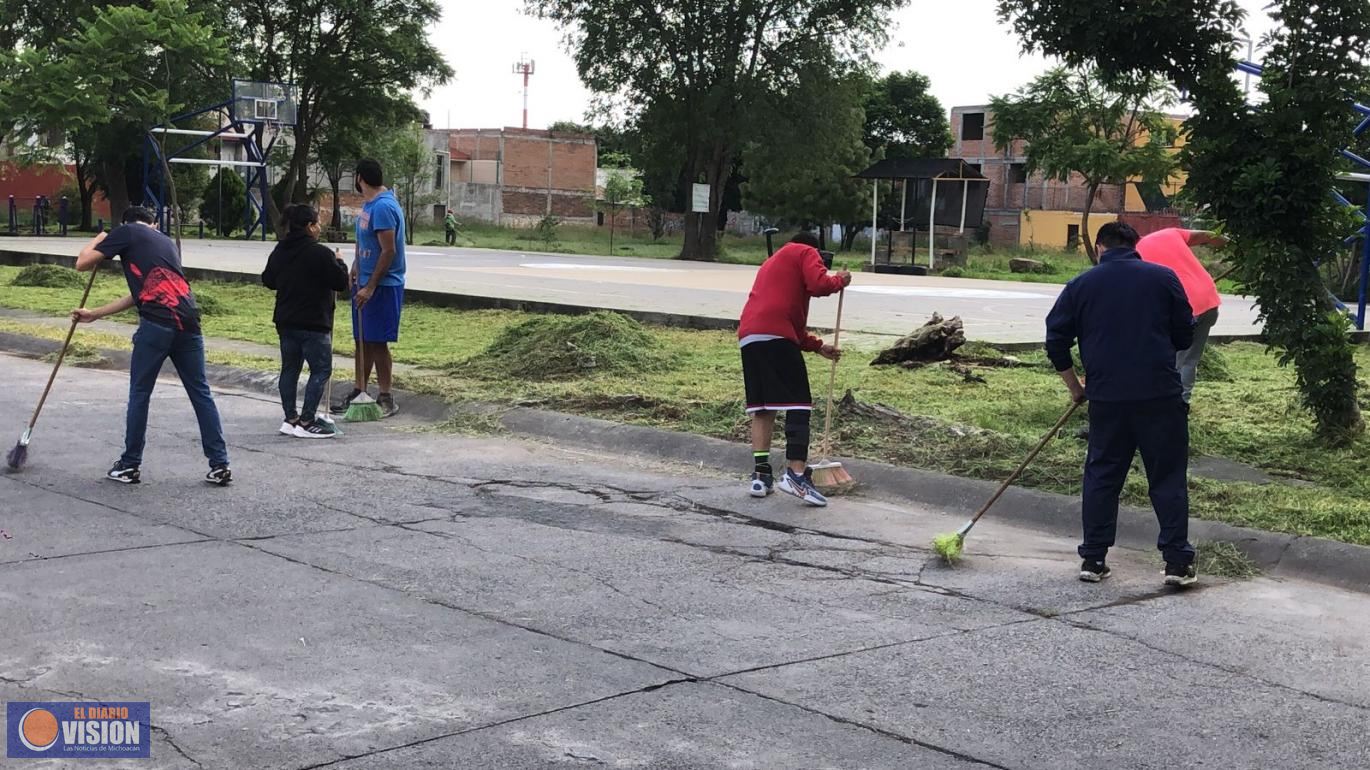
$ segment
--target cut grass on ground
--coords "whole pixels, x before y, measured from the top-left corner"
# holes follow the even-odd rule
[[[494,372],[481,355],[505,332],[525,323],[524,333],[534,333],[569,319],[506,311],[460,311],[413,304],[405,309],[401,340],[393,349],[397,361],[432,371],[401,377],[401,386],[458,401],[529,405],[743,441],[748,427],[742,409],[740,361],[733,334],[646,326],[644,332],[668,355],[658,366],[618,368],[598,365],[560,378],[540,379]],[[1345,449],[1330,450],[1313,440],[1311,420],[1296,406],[1292,372],[1279,368],[1258,344],[1234,344],[1221,348],[1227,381],[1200,379],[1191,422],[1193,453],[1229,458],[1302,483],[1260,485],[1193,478],[1189,486],[1195,516],[1269,530],[1370,544],[1370,440],[1361,439]],[[1062,387],[1040,353],[1017,354],[1024,367],[971,366],[987,383],[978,385],[945,365],[911,370],[869,367],[873,353],[849,350],[838,371],[838,397],[849,387],[860,402],[886,404],[910,419],[835,417],[836,453],[991,480],[1005,477],[1067,406]],[[237,284],[195,285],[211,290],[225,310],[202,321],[207,335],[276,345],[271,293],[260,287]],[[1084,444],[1073,437],[1084,418],[1080,415],[1026,472],[1020,484],[1070,494],[1078,493]],[[19,269],[0,267],[0,305],[62,316],[79,297],[79,290],[11,287],[8,282]],[[92,305],[110,301],[126,292],[121,278],[113,273],[100,275]],[[1125,487],[1126,503],[1147,507],[1144,479],[1138,468]],[[826,387],[826,366],[811,356],[810,372],[816,396]],[[268,360],[216,355],[220,362],[271,368]],[[126,347],[127,339],[81,331],[82,342],[103,347],[107,336]],[[338,329],[349,329],[345,305],[338,310]],[[40,336],[60,339],[65,329],[44,329]],[[1370,353],[1357,349],[1360,365],[1370,365]],[[739,453],[739,468],[746,465],[745,449]],[[814,424],[822,425],[822,403]],[[0,320],[0,331],[15,326]],[[119,319],[134,322],[132,312]]]

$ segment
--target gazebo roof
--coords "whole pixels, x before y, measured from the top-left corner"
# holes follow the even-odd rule
[[[883,159],[856,175],[857,178],[876,179],[911,179],[944,178],[979,180],[988,181],[980,172],[962,159],[956,158],[922,158],[918,159]]]

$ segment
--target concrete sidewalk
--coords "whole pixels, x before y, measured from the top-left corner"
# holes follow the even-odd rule
[[[1118,550],[1112,580],[1096,587],[1076,582],[1072,541],[985,522],[974,532],[971,557],[955,570],[940,565],[924,548],[930,536],[961,521],[932,508],[840,499],[827,510],[805,509],[790,499],[746,497],[737,480],[692,469],[527,442],[413,432],[411,423],[347,425],[340,440],[310,442],[277,436],[278,407],[266,397],[224,390],[219,395],[238,481],[226,490],[205,486],[194,420],[178,385],[166,381],[155,394],[144,484],[127,488],[99,479],[119,451],[125,376],[73,368],[61,374],[22,473],[0,475],[0,577],[0,696],[7,700],[115,698],[152,701],[153,757],[128,768],[532,768],[597,766],[667,768],[1156,768],[1169,766],[1355,768],[1370,764],[1364,726],[1370,711],[1370,598],[1291,580],[1216,581],[1179,595],[1161,588],[1153,553]],[[0,362],[10,399],[0,403],[0,425],[20,427],[49,370],[41,363],[3,356]]]
[[[590,307],[626,311],[642,320],[706,328],[733,328],[745,303],[757,268],[753,266],[682,261],[417,246],[407,251],[407,289],[418,297],[470,307],[500,307],[559,312]],[[844,307],[844,331],[901,336],[924,323],[936,311],[945,317],[962,316],[968,339],[1000,343],[1041,343],[1045,318],[1062,286],[1053,284],[859,273],[855,276]],[[183,260],[193,279],[201,276],[257,281],[273,244],[269,242],[185,239]],[[66,238],[0,238],[0,263],[20,264],[36,259],[73,258],[86,239],[73,236]],[[1214,336],[1251,335],[1259,330],[1251,299],[1226,297]],[[836,297],[813,300],[809,323],[816,328],[830,327],[836,311]]]

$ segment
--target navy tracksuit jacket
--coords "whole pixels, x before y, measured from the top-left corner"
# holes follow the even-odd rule
[[[1046,320],[1046,353],[1058,372],[1074,367],[1070,349],[1078,341],[1086,375],[1086,396],[1089,401],[1090,435],[1083,482],[1083,541],[1078,551],[1082,558],[1101,561],[1115,541],[1119,496],[1136,451],[1140,450],[1147,475],[1150,499],[1160,524],[1158,547],[1167,563],[1184,565],[1193,562],[1195,552],[1187,539],[1188,511],[1187,481],[1188,411],[1181,398],[1181,380],[1175,365],[1177,351],[1189,348],[1193,339],[1194,317],[1178,277],[1167,267],[1143,262],[1133,248],[1117,248],[1103,252],[1098,266],[1068,282]]]

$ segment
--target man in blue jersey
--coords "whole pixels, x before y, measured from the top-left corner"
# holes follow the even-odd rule
[[[405,230],[404,213],[393,193],[384,185],[383,170],[378,160],[366,159],[358,162],[355,173],[355,186],[364,198],[363,210],[356,222],[356,255],[351,270],[353,293],[353,331],[362,353],[357,362],[355,388],[341,403],[333,405],[331,412],[343,414],[355,398],[367,389],[371,371],[374,366],[379,391],[376,400],[386,418],[398,412],[391,390],[393,365],[389,344],[397,341],[403,302],[405,271]]]

